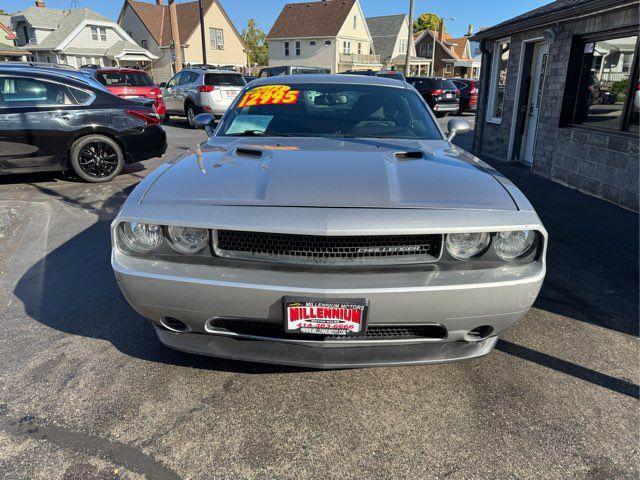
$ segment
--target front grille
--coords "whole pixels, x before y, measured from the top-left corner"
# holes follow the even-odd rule
[[[328,336],[313,334],[298,334],[285,332],[283,324],[264,320],[244,319],[230,319],[221,318],[211,320],[208,324],[208,331],[222,330],[238,334],[276,338],[307,340],[342,340],[346,341],[353,340],[392,340],[415,339],[442,339],[446,337],[447,331],[443,326],[438,324],[403,326],[369,326],[366,330],[364,335],[358,336]]]
[[[442,245],[442,235],[437,234],[415,235],[326,236],[271,233],[227,230],[218,230],[214,245],[215,252],[219,257],[264,261],[307,264],[346,265],[362,264],[371,265],[387,265],[432,262],[439,258]]]

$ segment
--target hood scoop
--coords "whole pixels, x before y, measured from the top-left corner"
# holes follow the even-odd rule
[[[261,150],[244,147],[237,147],[234,152],[236,156],[258,159],[262,157],[263,153]]]
[[[396,152],[395,154],[395,158],[399,160],[409,160],[420,159],[424,158],[424,154],[423,152],[418,150],[419,151],[414,151]]]

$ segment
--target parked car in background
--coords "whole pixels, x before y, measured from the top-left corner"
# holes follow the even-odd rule
[[[452,79],[452,81],[460,92],[459,114],[466,112],[475,112],[477,107],[478,94],[479,92],[477,87],[478,83],[477,80],[471,79]]]
[[[0,63],[0,174],[63,170],[73,172],[81,179],[90,182],[106,182],[116,177],[125,164],[139,161],[163,155],[166,149],[166,136],[151,100],[127,100],[114,95],[93,79],[76,72],[29,67],[21,68],[5,68]]]
[[[160,84],[163,88],[164,100],[166,107],[165,121],[169,121],[171,115],[186,116],[190,126],[194,128],[194,117],[200,113],[209,113],[220,119],[228,107],[247,83],[242,74],[229,70],[216,70],[204,68],[188,68],[178,72],[167,84]]]
[[[152,99],[157,113],[162,120],[166,113],[166,108],[164,103],[162,90],[156,86],[152,79],[147,73],[137,69],[110,67],[103,67],[99,68],[81,69],[81,71],[93,77],[107,88],[111,92],[120,97],[128,99],[139,98],[143,98]]]
[[[437,117],[442,117],[450,113],[458,112],[460,105],[460,92],[452,80],[444,78],[424,77],[407,77],[406,81],[414,87],[423,97],[432,109]]]
[[[179,350],[240,360],[324,368],[337,368],[446,362],[475,358],[491,352],[501,333],[521,319],[534,302],[545,276],[547,233],[532,206],[515,186],[486,163],[452,146],[450,138],[471,128],[463,119],[451,119],[445,136],[415,89],[393,79],[344,75],[297,75],[288,77],[258,79],[246,87],[214,131],[212,114],[201,114],[194,120],[211,135],[207,142],[158,168],[135,188],[112,223],[112,266],[124,296],[136,311],[151,321],[161,342]]]
[[[262,78],[276,76],[284,75],[301,74],[330,74],[330,69],[318,67],[294,66],[278,66],[276,67],[269,67],[261,69],[259,73],[258,77]]]
[[[0,65],[5,68],[16,68],[35,67],[45,69],[52,69],[70,71],[78,71],[75,67],[69,65],[57,63],[35,62],[9,61],[3,62],[2,61]]]
[[[340,72],[343,74],[360,75],[376,76],[380,77],[396,79],[396,80],[405,81],[405,78],[402,72],[397,71],[393,70],[385,70],[375,71],[370,69],[368,70],[348,70],[344,72]]]
[[[247,84],[252,81],[258,78],[250,75],[243,75],[243,77],[245,81]]]

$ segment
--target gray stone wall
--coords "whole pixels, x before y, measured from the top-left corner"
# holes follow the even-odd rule
[[[633,137],[615,132],[607,133],[590,131],[579,127],[569,127],[559,128],[561,109],[573,36],[639,25],[639,8],[635,7],[595,16],[563,24],[564,30],[559,33],[550,47],[534,158],[533,171],[556,181],[637,211],[639,202],[639,169],[638,136]],[[482,88],[478,105],[476,134],[474,141],[474,152],[491,157],[507,160],[522,45],[523,40],[540,37],[546,27],[512,35],[502,120],[501,124],[493,124],[485,121],[489,68],[483,63],[481,83]]]

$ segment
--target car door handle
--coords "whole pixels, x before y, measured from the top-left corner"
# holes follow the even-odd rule
[[[67,120],[65,121],[71,120],[74,116],[73,114],[69,113],[60,113],[55,115],[55,118],[62,120]]]

